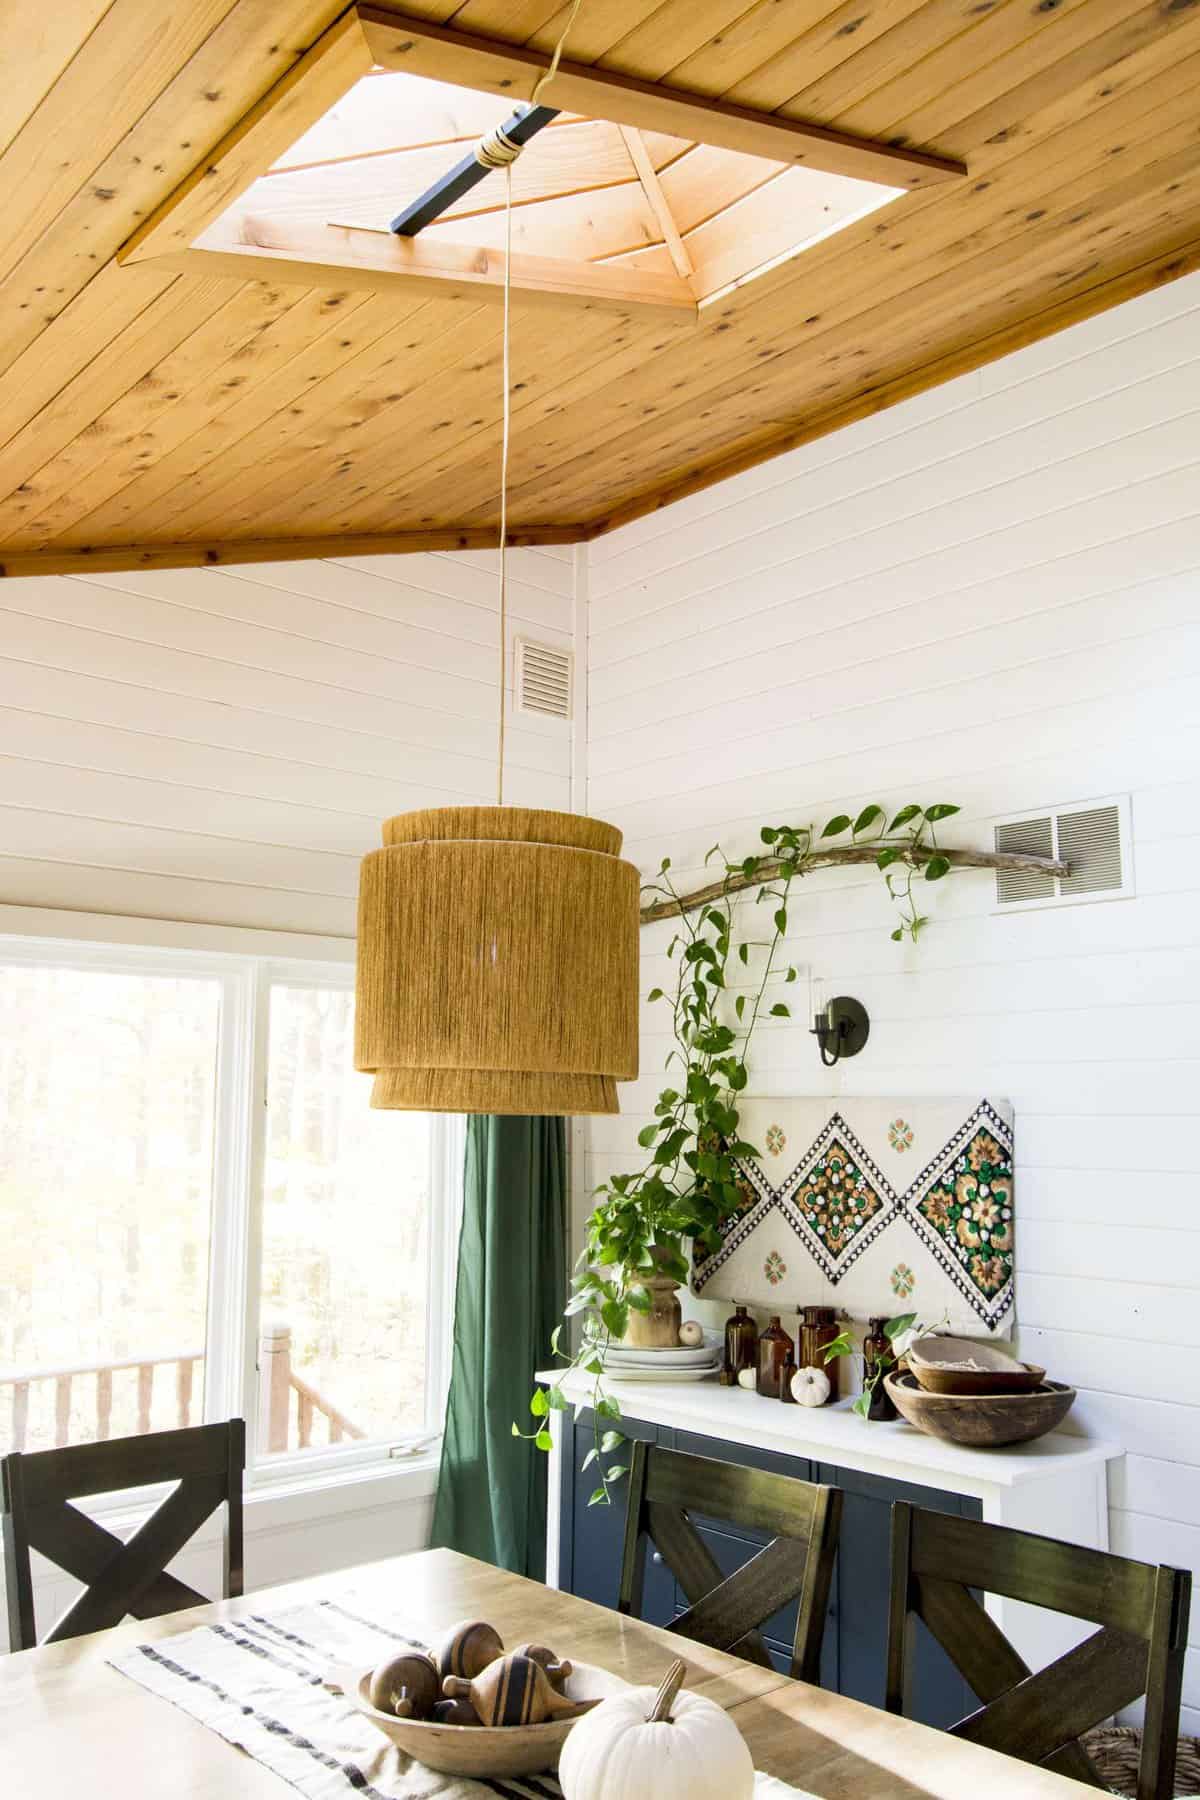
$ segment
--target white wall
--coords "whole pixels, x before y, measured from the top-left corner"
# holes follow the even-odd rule
[[[934,922],[916,951],[891,944],[887,896],[872,870],[815,876],[791,906],[791,957],[868,1005],[873,1031],[867,1052],[834,1076],[821,1069],[804,1021],[767,1027],[753,1059],[758,1092],[877,1094],[999,1093],[1016,1103],[1018,1171],[1018,1298],[1022,1351],[1080,1388],[1075,1425],[1122,1440],[1129,1453],[1110,1493],[1113,1548],[1200,1569],[1200,1220],[1197,1174],[1200,1015],[1200,277],[1191,277],[596,541],[590,548],[588,810],[625,828],[629,853],[648,871],[667,853],[686,886],[715,838],[740,855],[755,847],[761,822],[817,820],[872,800],[961,803],[951,841],[990,844],[990,817],[1126,791],[1132,795],[1137,898],[997,917],[990,875],[957,875],[929,893]],[[663,1012],[645,1010],[642,1080],[624,1091],[622,1117],[589,1122],[588,1183],[638,1162],[634,1137],[662,1080]],[[665,925],[644,934],[644,986],[666,972]],[[1200,1730],[1200,1651],[1188,1666],[1186,1729]]]
[[[484,552],[61,578],[18,579],[0,583],[0,930],[187,944],[190,925],[249,928],[221,939],[224,948],[285,956],[293,933],[352,939],[359,857],[378,844],[381,819],[409,808],[494,801],[498,672],[496,558]],[[427,1541],[435,1472],[393,1465],[318,1493],[252,1492],[246,1507],[246,1584],[259,1587],[419,1547]],[[574,559],[571,549],[512,552],[508,595],[511,632],[567,645],[573,643]],[[506,799],[540,806],[570,808],[573,743],[569,726],[509,716]],[[172,1566],[204,1591],[218,1592],[219,1560],[212,1528]],[[41,1629],[67,1606],[78,1586],[38,1561],[36,1586]]]
[[[413,807],[489,802],[494,798],[497,721],[497,599],[494,554],[477,552],[75,577],[23,578],[0,583],[0,903],[344,936],[353,935],[358,859],[378,844],[381,818]],[[569,548],[512,552],[508,603],[513,630],[555,643],[572,641],[573,567]],[[569,806],[570,736],[565,725],[522,718],[509,721],[507,799],[551,807]]]

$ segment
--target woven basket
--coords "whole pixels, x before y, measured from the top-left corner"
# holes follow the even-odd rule
[[[1136,1800],[1137,1777],[1142,1735],[1140,1729],[1129,1727],[1100,1727],[1086,1734],[1082,1740],[1084,1747],[1110,1791]],[[1174,1792],[1176,1796],[1200,1796],[1200,1740],[1190,1737],[1179,1737]]]

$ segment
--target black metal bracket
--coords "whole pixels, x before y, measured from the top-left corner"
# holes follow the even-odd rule
[[[465,157],[392,220],[389,229],[393,234],[413,237],[492,172],[480,163],[472,153]],[[522,145],[557,117],[561,109],[539,106],[525,106],[518,109],[499,127],[509,141]]]

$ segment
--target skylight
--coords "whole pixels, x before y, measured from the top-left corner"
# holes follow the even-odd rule
[[[629,304],[645,299],[700,309],[893,199],[902,189],[561,111],[528,144],[512,167],[514,290],[520,292],[526,258],[533,285],[551,284],[550,263],[612,271],[614,294],[622,271]],[[421,269],[452,276],[480,252],[502,253],[505,240],[505,175],[493,171],[408,239],[395,239],[389,223],[449,171],[483,136],[513,114],[513,99],[393,70],[375,69],[365,75],[254,182],[197,243],[197,248],[253,247],[267,254],[311,255],[319,236],[339,263],[338,245],[358,259],[401,254],[397,246],[418,244]]]

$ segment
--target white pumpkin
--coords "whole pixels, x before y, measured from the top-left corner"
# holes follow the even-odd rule
[[[634,1688],[605,1700],[573,1726],[560,1756],[558,1778],[565,1800],[705,1800],[752,1800],[755,1778],[751,1754],[737,1726],[719,1705],[698,1694],[676,1691],[684,1671],[677,1663],[660,1689]]]
[[[689,1320],[682,1322],[678,1330],[678,1340],[681,1346],[692,1348],[701,1347],[704,1343],[704,1327],[697,1321]]]
[[[831,1384],[828,1373],[814,1366],[807,1366],[797,1370],[791,1379],[791,1391],[793,1399],[800,1405],[814,1407],[825,1404],[831,1396]]]
[[[739,1371],[737,1378],[738,1386],[745,1390],[757,1391],[757,1371],[752,1367],[746,1367]]]

